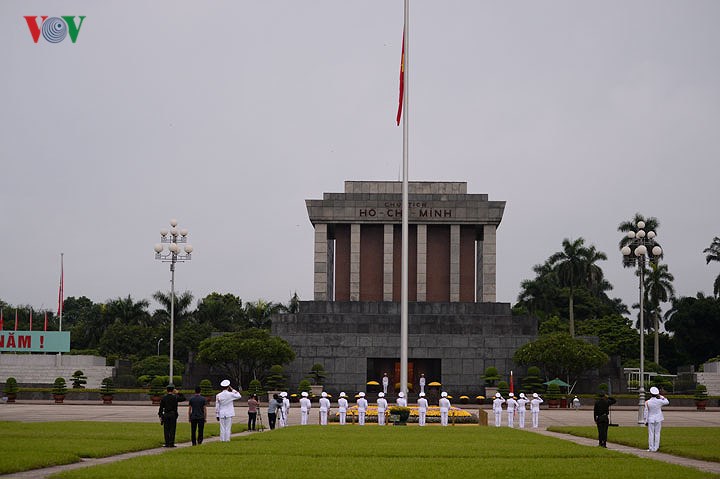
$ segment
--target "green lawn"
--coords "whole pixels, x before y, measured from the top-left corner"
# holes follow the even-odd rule
[[[418,427],[297,426],[235,438],[229,443],[212,442],[197,447],[172,450],[160,455],[140,457],[111,464],[65,472],[52,477],[69,478],[120,477],[151,478],[203,477],[221,475],[232,477],[285,477],[318,479],[347,477],[386,478],[430,477],[448,478],[481,477],[532,479],[543,477],[582,479],[642,478],[675,477],[688,478],[717,477],[707,473],[598,448],[582,446],[565,441],[515,429],[463,426],[443,428],[435,426],[423,428]]]
[[[663,427],[661,433],[660,452],[714,462],[720,462],[720,450],[717,446],[720,442],[720,428],[714,427],[701,428],[691,427]],[[615,427],[609,429],[607,441],[647,450],[648,440],[647,429],[643,427]],[[597,439],[597,429],[593,427],[550,427],[548,430]]]
[[[163,428],[158,424],[146,423],[94,422],[46,422],[40,423],[0,422],[0,436],[2,440],[2,454],[0,454],[0,474],[8,473],[77,462],[84,458],[96,458],[158,447],[163,444]],[[190,439],[190,428],[188,423],[178,423],[176,441],[187,443]],[[217,423],[208,423],[205,430],[206,437],[219,435],[219,427]],[[245,425],[234,425],[233,432],[239,432],[245,429]]]

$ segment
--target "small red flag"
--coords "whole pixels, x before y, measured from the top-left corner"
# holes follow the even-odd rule
[[[510,372],[510,380],[509,389],[511,393],[514,393],[514,389],[513,374],[512,369]]]
[[[399,125],[401,119],[403,106],[404,88],[404,78],[405,56],[405,36],[403,31],[402,51],[401,56],[400,74],[399,87],[399,101],[396,119],[397,125]]]
[[[48,319],[47,315],[47,311],[45,311],[44,320],[44,331],[47,331]]]

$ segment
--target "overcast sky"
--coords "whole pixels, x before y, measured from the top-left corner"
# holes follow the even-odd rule
[[[176,289],[190,291],[199,299],[212,292],[233,293],[248,302],[260,298],[286,302],[295,290],[303,300],[312,299],[313,230],[303,200],[342,191],[344,180],[398,180],[402,156],[402,128],[395,125],[402,26],[402,0],[128,1],[45,1],[3,0],[0,4],[0,299],[12,304],[56,309],[61,251],[65,256],[65,294],[101,301],[130,294],[137,301],[169,287],[170,267],[155,260],[152,248],[172,217],[190,231],[194,259],[176,267]],[[532,277],[531,267],[561,248],[563,238],[583,237],[610,257],[600,265],[616,288],[611,294],[631,303],[637,298],[637,277],[621,267],[617,226],[637,212],[660,219],[659,237],[679,295],[709,294],[720,264],[706,266],[702,252],[720,232],[720,127],[720,1],[546,1],[412,0],[410,58],[410,181],[467,181],[469,192],[508,202],[498,232],[497,301],[515,302],[521,280]],[[25,16],[86,15],[76,42],[34,43]]]

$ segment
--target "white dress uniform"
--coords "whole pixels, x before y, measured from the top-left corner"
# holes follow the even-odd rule
[[[385,373],[382,379],[383,393],[386,394],[387,394],[387,390],[389,385],[389,379],[387,375],[387,373]]]
[[[309,412],[311,408],[311,402],[308,397],[308,393],[304,391],[301,395],[302,396],[299,402],[300,406],[301,416],[301,425],[307,425],[308,420]]]
[[[365,397],[365,393],[360,391],[359,396],[360,396],[357,401],[358,413],[358,425],[365,425],[365,419],[368,403]]]
[[[517,400],[517,404],[518,418],[519,428],[525,428],[525,424],[526,406],[529,401],[526,397],[524,393],[520,393],[519,397]]]
[[[653,386],[650,391],[653,396],[645,402],[644,414],[644,418],[648,428],[648,450],[652,452],[658,451],[660,444],[661,429],[664,418],[662,411],[662,407],[670,403],[667,399],[659,394],[659,390]]]
[[[406,407],[407,407],[407,401],[405,397],[403,392],[399,392],[398,395],[398,397],[396,401],[397,406]]]
[[[501,427],[502,405],[506,400],[501,397],[500,393],[496,393],[493,402],[493,411],[495,419],[495,427]]]
[[[440,416],[441,426],[448,426],[448,416],[451,405],[449,399],[447,399],[447,392],[442,392],[439,402]]]
[[[426,379],[422,373],[420,379],[419,377],[420,393],[424,393],[424,391],[426,383]]]
[[[346,424],[346,418],[348,403],[345,393],[341,391],[338,401],[339,422],[341,426]]]
[[[322,392],[321,398],[319,401],[320,423],[322,425],[327,425],[327,421],[330,408],[330,401],[327,397],[327,392]]]
[[[540,405],[543,401],[537,393],[533,393],[533,398],[530,402],[530,407],[532,422],[532,428],[538,428],[539,424],[539,419]]]
[[[514,418],[516,410],[518,404],[514,397],[512,392],[509,397],[506,401],[507,407],[507,421],[508,427],[513,428],[514,426]]]
[[[419,418],[418,422],[419,426],[424,426],[426,423],[426,417],[428,406],[428,402],[425,398],[425,395],[422,391],[419,395],[419,398],[417,402],[418,412]]]
[[[388,405],[387,401],[384,397],[384,393],[378,393],[377,407],[378,421],[378,425],[385,425],[385,415]]]
[[[277,427],[280,428],[285,427],[287,424],[284,406],[284,393],[282,391],[279,395],[280,399],[279,400],[279,404],[277,410]]]
[[[289,425],[289,415],[291,404],[287,394],[287,392],[283,392],[282,395],[283,399],[282,404],[283,415],[285,426]]]
[[[216,395],[215,414],[220,423],[220,440],[224,442],[230,441],[231,430],[232,426],[232,419],[235,415],[234,405],[234,401],[241,398],[241,394],[237,391],[233,390],[230,388],[222,391]],[[229,387],[230,383],[229,380],[225,380],[221,382],[221,387]]]

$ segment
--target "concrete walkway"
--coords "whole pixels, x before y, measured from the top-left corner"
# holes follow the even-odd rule
[[[22,401],[21,403],[0,405],[0,421],[42,422],[53,421],[103,421],[126,422],[158,422],[157,407],[148,403],[126,402],[116,402],[112,405],[83,401],[55,405],[48,401]],[[540,429],[529,431],[570,441],[590,447],[597,447],[597,440],[551,432],[544,429],[550,426],[594,426],[591,407],[578,410],[543,409],[540,415]],[[56,466],[0,476],[4,478],[43,478],[62,471],[109,463],[139,456],[160,454],[169,450],[160,447],[152,449],[97,459],[84,459],[78,463]],[[720,408],[713,408],[703,412],[696,411],[692,408],[665,408],[665,427],[720,427]],[[695,460],[658,452],[654,453],[608,442],[608,449],[656,460],[694,468],[707,472],[720,474],[720,463]],[[622,427],[640,427],[637,423],[637,407],[613,407],[610,421]],[[235,423],[243,423],[248,419],[244,402],[238,401]],[[300,416],[297,404],[293,404],[290,414],[290,425],[298,425]],[[313,424],[318,424],[317,410],[310,417]],[[254,433],[243,432],[232,436],[237,437]],[[189,447],[190,443],[178,444],[178,448]],[[158,436],[161,441],[162,429],[158,424]],[[205,439],[209,442],[219,441],[217,437]],[[478,406],[467,406],[471,410],[477,410]],[[609,441],[613,441],[611,427]],[[209,415],[213,414],[213,408],[209,408]],[[263,415],[267,412],[262,408]]]

